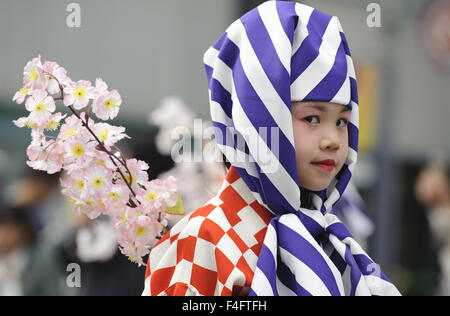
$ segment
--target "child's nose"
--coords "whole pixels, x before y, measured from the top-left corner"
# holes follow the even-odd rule
[[[329,131],[322,137],[320,141],[319,146],[321,150],[338,150],[340,147],[340,143],[339,138],[336,132]]]

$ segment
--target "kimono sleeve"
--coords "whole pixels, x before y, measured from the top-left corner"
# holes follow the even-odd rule
[[[202,226],[203,218],[199,217],[190,220],[188,224],[179,233],[173,232],[167,233],[151,251],[147,268],[145,283],[145,287],[143,295],[193,296],[200,295],[205,295],[210,296],[215,295],[217,284],[217,273],[215,257],[215,245],[199,237],[201,234],[200,229]]]

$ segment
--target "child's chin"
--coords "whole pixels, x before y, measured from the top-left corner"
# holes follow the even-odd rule
[[[322,184],[317,183],[313,184],[309,184],[305,185],[300,184],[301,187],[310,191],[321,191],[327,188],[329,184]]]

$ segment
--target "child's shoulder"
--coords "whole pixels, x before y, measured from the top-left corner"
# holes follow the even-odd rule
[[[233,220],[229,215],[228,218],[223,208],[225,204],[210,200],[206,204],[194,211],[184,217],[167,232],[155,246],[156,248],[161,244],[166,244],[167,246],[184,239],[198,238],[216,245],[224,234],[232,228],[232,223],[237,222],[237,218]]]
[[[201,280],[212,279],[214,275],[224,283],[234,282],[232,278],[228,279],[231,272],[235,270],[235,277],[243,275],[246,280],[251,280],[262,245],[267,227],[273,215],[256,203],[242,204],[237,208],[236,200],[222,199],[216,197],[209,201],[203,206],[184,217],[166,233],[153,248],[150,254],[146,274],[147,289],[151,287],[149,283],[169,286],[175,284],[191,285]],[[213,293],[210,291],[204,291],[200,293]],[[196,290],[203,287],[195,286]]]
[[[233,249],[242,253],[262,243],[262,239],[269,223],[273,215],[257,203],[253,203],[249,204],[245,203],[236,208],[236,200],[231,201],[226,199],[223,200],[216,197],[209,201],[204,205],[183,218],[167,232],[155,246],[152,251],[153,253],[166,252],[170,247],[185,248],[192,248],[193,251],[200,248],[225,249],[232,251]]]

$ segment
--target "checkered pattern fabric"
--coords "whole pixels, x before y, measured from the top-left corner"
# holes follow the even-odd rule
[[[245,183],[240,177],[235,168],[231,167],[218,194],[204,206],[186,216],[179,222],[155,245],[150,254],[145,279],[145,287],[143,295],[247,295],[251,284],[257,261],[264,239],[268,224],[274,215],[269,210],[258,203]]]

